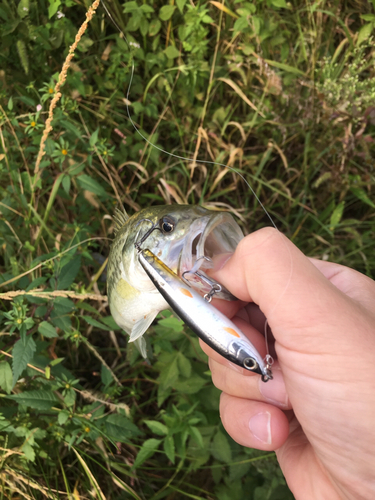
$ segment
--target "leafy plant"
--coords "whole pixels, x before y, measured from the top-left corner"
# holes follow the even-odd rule
[[[39,165],[37,158],[59,74],[85,16],[89,2],[7,0],[0,5],[0,68],[0,282],[1,316],[0,357],[2,480],[4,497],[55,498],[59,495],[128,498],[149,498],[287,499],[291,497],[273,454],[249,450],[231,441],[221,426],[218,410],[219,392],[212,385],[205,358],[194,335],[168,312],[160,314],[147,339],[153,354],[149,364],[144,362],[110,317],[105,296],[105,263],[114,229],[112,214],[120,202],[130,212],[161,203],[200,203],[209,208],[232,211],[246,233],[268,224],[266,216],[240,177],[209,161],[233,166],[245,176],[279,227],[308,255],[343,263],[373,276],[374,206],[374,56],[371,41],[374,11],[373,3],[256,1],[252,2],[145,2],[109,0],[105,4],[130,43],[130,48],[101,9],[91,21],[70,64]],[[129,122],[126,104],[139,131],[155,145],[178,156],[173,158],[146,143]],[[136,70],[129,94],[128,87],[132,62]],[[181,156],[208,162],[183,162]]]

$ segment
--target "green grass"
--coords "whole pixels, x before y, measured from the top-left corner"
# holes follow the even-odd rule
[[[62,65],[90,2],[7,0],[0,6],[0,196],[0,281],[1,291],[0,384],[2,398],[0,428],[2,498],[129,498],[270,499],[291,499],[273,454],[243,448],[232,441],[221,427],[218,411],[219,392],[211,384],[206,361],[193,334],[166,313],[150,331],[149,339],[154,355],[150,365],[144,363],[113,322],[104,299],[103,263],[108,254],[113,231],[112,214],[120,199],[129,213],[151,204],[190,203],[233,212],[246,234],[271,222],[239,175],[207,162],[227,164],[243,174],[280,229],[307,255],[339,262],[374,277],[375,199],[374,193],[375,87],[373,39],[374,4],[363,1],[285,2],[281,0],[225,3],[192,3],[179,0],[175,4],[108,1],[106,5],[132,45],[131,52],[101,7],[80,43],[59,102],[38,178],[34,178],[34,169],[49,105]],[[127,116],[126,101],[132,60],[136,68],[128,108],[140,131],[162,150],[208,163],[185,162],[149,146],[134,130]]]

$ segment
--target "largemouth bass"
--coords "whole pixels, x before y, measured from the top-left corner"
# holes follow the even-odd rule
[[[112,316],[116,322],[130,337],[129,342],[135,342],[142,355],[146,357],[146,344],[143,335],[159,312],[169,308],[168,304],[153,284],[139,263],[135,246],[153,225],[159,229],[150,233],[145,243],[150,250],[169,268],[180,277],[189,279],[189,283],[201,293],[209,293],[211,285],[188,271],[198,271],[205,276],[205,271],[212,266],[211,259],[216,255],[233,252],[243,236],[242,231],[231,215],[225,212],[212,211],[199,206],[181,205],[169,205],[146,208],[128,218],[125,212],[115,211],[115,238],[112,245],[108,261],[107,280],[108,299]],[[215,294],[215,297],[230,298],[228,294]]]

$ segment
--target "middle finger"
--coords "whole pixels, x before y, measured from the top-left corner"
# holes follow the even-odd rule
[[[222,391],[228,394],[239,398],[266,402],[270,403],[284,410],[291,409],[291,406],[287,394],[281,370],[276,362],[272,367],[273,375],[273,379],[266,382],[262,382],[261,377],[253,374],[248,375],[240,372],[241,368],[237,371],[237,365],[230,364],[236,368],[234,369],[229,365],[218,362],[209,357],[209,365],[211,372],[214,385]]]

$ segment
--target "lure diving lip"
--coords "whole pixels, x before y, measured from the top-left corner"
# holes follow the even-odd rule
[[[259,353],[241,330],[223,314],[208,302],[196,291],[190,287],[148,249],[143,250],[139,248],[138,253],[139,262],[157,289],[171,307],[184,322],[206,343],[221,355],[230,361],[250,371],[260,374],[264,383],[272,378],[272,372]]]

